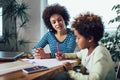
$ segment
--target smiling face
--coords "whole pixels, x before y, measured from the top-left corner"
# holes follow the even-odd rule
[[[62,16],[58,14],[54,14],[50,17],[50,21],[53,28],[58,32],[59,32],[65,29],[65,24],[64,20]]]

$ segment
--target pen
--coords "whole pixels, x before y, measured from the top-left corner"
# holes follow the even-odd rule
[[[60,50],[58,43],[56,44],[57,50],[57,56],[59,57],[61,55]]]

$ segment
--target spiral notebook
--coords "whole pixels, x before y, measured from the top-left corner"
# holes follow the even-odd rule
[[[24,52],[12,52],[0,51],[0,61],[14,61],[18,59],[18,58],[24,54]]]

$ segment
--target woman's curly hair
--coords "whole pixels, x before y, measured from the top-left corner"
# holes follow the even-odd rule
[[[45,8],[45,11],[44,9],[42,17],[45,24],[48,29],[54,31],[52,32],[56,32],[53,28],[50,22],[50,17],[54,14],[58,14],[62,16],[65,22],[66,27],[69,23],[69,21],[70,17],[68,12],[66,8],[65,7],[58,4],[54,4],[52,5],[51,5]]]
[[[94,37],[94,41],[97,42],[103,37],[104,30],[104,26],[102,22],[101,17],[100,17],[97,15],[92,14],[88,13],[84,14],[80,14],[77,18],[76,17],[74,22],[73,20],[72,27],[73,29],[74,27],[76,31],[77,30],[79,34],[83,35],[84,37],[88,39],[89,38],[92,36]]]

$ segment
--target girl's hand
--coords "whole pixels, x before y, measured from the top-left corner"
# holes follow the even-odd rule
[[[56,53],[56,58],[57,60],[61,60],[65,59],[65,55],[63,54],[59,55],[59,57]]]
[[[65,69],[65,71],[72,70],[72,66],[70,62],[67,62],[63,63],[63,65]]]

